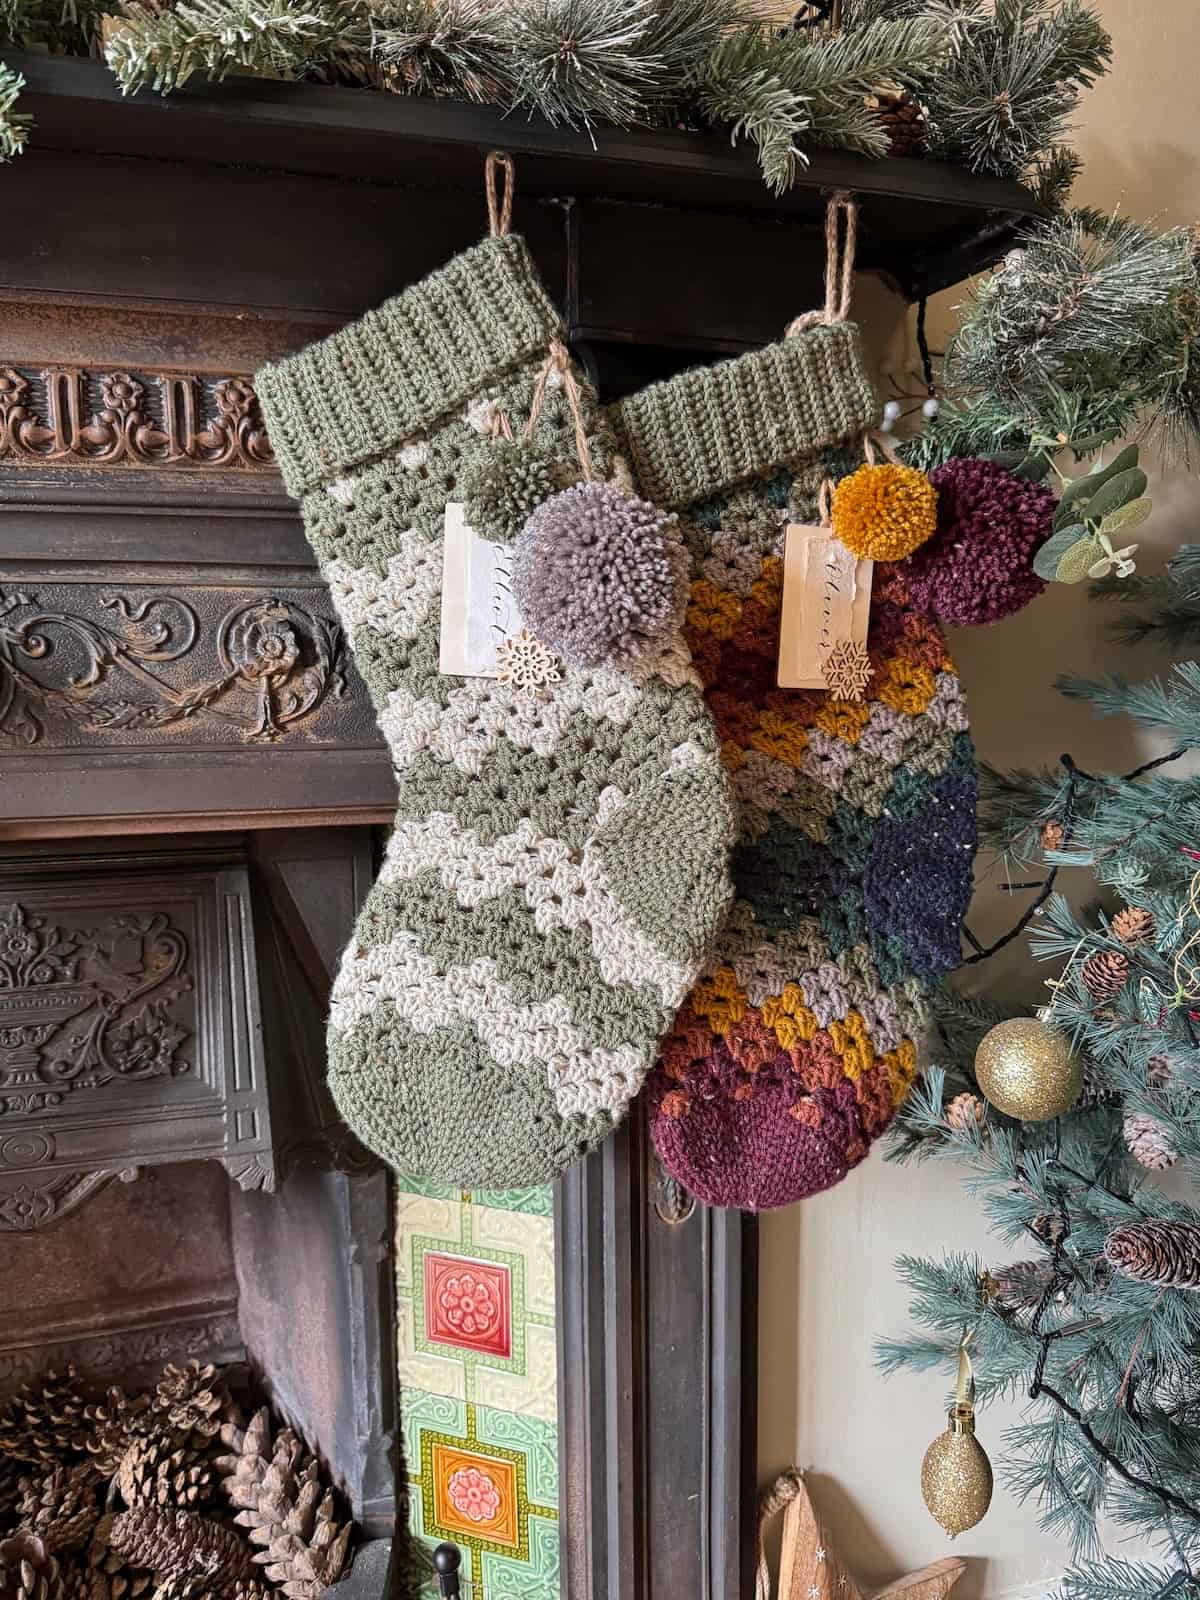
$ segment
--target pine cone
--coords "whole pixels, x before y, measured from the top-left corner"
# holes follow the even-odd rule
[[[205,1579],[170,1577],[160,1581],[149,1600],[269,1600],[273,1592],[256,1580],[238,1584],[226,1590],[210,1586]]]
[[[153,1505],[161,1507],[197,1508],[211,1498],[215,1488],[215,1478],[211,1467],[200,1450],[190,1445],[172,1446],[176,1433],[168,1435],[134,1439],[126,1451],[117,1473],[118,1488],[127,1506]]]
[[[1084,961],[1081,971],[1083,983],[1095,1001],[1101,1002],[1114,998],[1124,986],[1129,976],[1130,966],[1128,957],[1118,951],[1096,951]]]
[[[1113,934],[1126,945],[1135,946],[1146,943],[1154,938],[1156,933],[1156,925],[1154,915],[1147,910],[1136,907],[1125,907],[1112,918],[1111,929]]]
[[[140,1600],[153,1586],[155,1581],[152,1574],[131,1569],[109,1543],[115,1516],[107,1512],[99,1520],[93,1533],[87,1559],[89,1571],[93,1574],[98,1596],[108,1595],[113,1600]]]
[[[264,1566],[265,1576],[294,1600],[314,1600],[341,1575],[346,1565],[351,1523],[338,1525],[333,1491],[322,1493],[319,1464],[291,1429],[282,1429],[272,1442],[269,1413],[263,1407],[244,1430],[230,1425],[222,1429],[222,1438],[233,1453],[219,1459],[217,1465],[226,1475],[222,1485],[231,1504],[239,1509],[234,1522],[248,1529],[251,1542],[260,1547],[254,1559]]]
[[[203,1577],[224,1595],[232,1594],[238,1585],[250,1582],[257,1576],[250,1550],[234,1528],[185,1510],[140,1506],[115,1515],[109,1535],[109,1546],[131,1566],[150,1569],[164,1577]]]
[[[1105,1242],[1104,1255],[1113,1268],[1134,1281],[1165,1287],[1188,1289],[1200,1289],[1200,1225],[1181,1221],[1151,1220],[1120,1226],[1112,1231]]]
[[[983,1100],[973,1094],[965,1092],[954,1097],[946,1107],[945,1118],[950,1128],[959,1133],[965,1133],[975,1128],[982,1129],[986,1124],[986,1106]]]
[[[913,157],[923,155],[925,151],[929,117],[924,107],[908,91],[881,90],[867,97],[866,103],[869,108],[876,111],[888,137],[888,156]]]
[[[50,1370],[38,1383],[24,1384],[0,1416],[0,1453],[51,1467],[60,1466],[63,1455],[82,1454],[84,1450],[84,1402],[73,1365],[61,1374]]]
[[[237,1420],[237,1409],[215,1366],[193,1360],[183,1369],[168,1364],[156,1388],[155,1407],[178,1433],[186,1437],[197,1436],[191,1442],[208,1441],[216,1438],[223,1423]]]
[[[29,1534],[20,1534],[0,1541],[0,1600],[49,1600],[49,1579],[51,1572],[51,1561],[41,1540]]]
[[[1123,1125],[1123,1133],[1126,1144],[1131,1154],[1140,1165],[1149,1170],[1166,1170],[1178,1160],[1178,1151],[1174,1148],[1169,1131],[1164,1124],[1148,1114],[1130,1111],[1125,1114]]]
[[[96,1494],[96,1475],[89,1462],[70,1468],[61,1466],[38,1478],[30,1477],[22,1480],[23,1497],[18,1508],[21,1530],[40,1538],[49,1554],[81,1548],[87,1541],[99,1518]]]
[[[1050,1246],[1060,1243],[1065,1231],[1062,1219],[1057,1213],[1043,1213],[1034,1218],[1031,1224],[1032,1232]]]
[[[16,1522],[16,1509],[22,1497],[22,1478],[15,1458],[0,1457],[0,1527]]]
[[[1040,837],[1041,845],[1044,851],[1055,851],[1062,848],[1064,841],[1064,830],[1059,822],[1052,820],[1046,822],[1042,827]]]
[[[53,1572],[48,1577],[48,1600],[111,1600],[107,1579],[76,1559],[67,1559],[52,1561]]]
[[[989,1273],[991,1299],[1004,1310],[1015,1311],[1032,1309],[1038,1304],[1053,1275],[1052,1264],[1046,1260],[1030,1260],[995,1269]]]
[[[102,1476],[109,1477],[117,1471],[129,1445],[135,1437],[144,1436],[153,1431],[156,1419],[152,1411],[150,1398],[144,1394],[131,1399],[118,1387],[108,1389],[104,1405],[87,1406],[85,1414],[89,1430],[84,1445]]]

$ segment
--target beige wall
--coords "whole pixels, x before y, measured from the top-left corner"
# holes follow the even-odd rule
[[[762,1220],[759,1471],[764,1481],[792,1461],[811,1471],[819,1503],[866,1584],[878,1584],[951,1551],[921,1502],[918,1478],[922,1453],[943,1422],[944,1376],[900,1376],[885,1384],[872,1369],[872,1342],[906,1326],[905,1303],[891,1267],[897,1253],[976,1252],[1000,1261],[952,1170],[886,1165],[878,1152],[834,1191]],[[1200,61],[1200,7],[1195,0],[1099,0],[1115,42],[1114,72],[1085,100],[1077,142],[1088,166],[1075,194],[1079,202],[1122,209],[1163,226],[1200,219],[1200,138],[1193,108]],[[953,636],[952,644],[969,697],[974,735],[981,754],[998,764],[1038,764],[1068,749],[1082,765],[1116,766],[1139,749],[1128,728],[1094,720],[1086,708],[1063,701],[1050,686],[1059,670],[1124,670],[1147,676],[1155,664],[1149,653],[1125,658],[1102,638],[1103,613],[1078,589],[1055,588],[1015,620]],[[1066,1552],[1038,1529],[1033,1507],[1022,1508],[998,1485],[991,1513],[952,1547],[970,1560],[963,1598],[1043,1592],[1060,1572]],[[1153,566],[1183,540],[1200,537],[1197,482],[1151,469],[1156,513],[1144,532],[1142,556]],[[874,285],[864,286],[857,309],[880,348],[898,344],[899,308]],[[1042,974],[1029,978],[1021,949],[1010,962],[991,961],[977,982],[1010,998],[1035,994]],[[1006,927],[1013,907],[984,882],[972,923],[981,934]],[[1006,1417],[996,1407],[981,1416],[980,1438],[997,1453]],[[950,327],[957,293],[930,308],[934,342]]]

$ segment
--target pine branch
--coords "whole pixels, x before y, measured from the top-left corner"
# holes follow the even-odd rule
[[[1037,201],[1048,213],[1055,214],[1064,210],[1075,182],[1083,168],[1082,160],[1075,151],[1065,145],[1054,145],[1035,157],[1031,163],[1027,182]]]
[[[1173,746],[1181,745],[1193,748],[1200,746],[1200,662],[1183,662],[1176,665],[1171,678],[1164,682],[1158,679],[1135,685],[1116,674],[1104,679],[1092,680],[1063,675],[1056,680],[1056,687],[1068,698],[1086,700],[1098,716],[1127,715],[1147,729],[1165,734]]]
[[[795,33],[785,36],[784,44],[789,56],[786,76],[790,87],[807,99],[811,120],[811,135],[816,142],[879,157],[887,152],[887,130],[866,104],[866,96],[884,84],[915,84],[947,58],[950,47],[949,31],[925,15],[874,21],[864,28],[811,38]]]
[[[21,153],[27,140],[32,121],[29,115],[15,109],[24,84],[23,77],[9,68],[4,62],[0,61],[0,163],[10,160]]]
[[[502,99],[510,80],[507,47],[493,0],[409,0],[393,24],[390,14],[372,20],[372,55],[383,64],[387,86],[406,94],[458,97],[477,102]]]
[[[129,0],[105,48],[105,57],[126,94],[148,86],[165,93],[183,85],[197,72],[216,80],[233,71],[245,70],[277,78],[294,78],[341,53],[367,50],[371,24],[364,0],[182,0],[174,9],[161,12]]]
[[[732,139],[750,138],[757,146],[766,181],[775,192],[783,192],[793,182],[797,163],[805,159],[796,142],[805,134],[815,143],[851,149],[877,157],[886,153],[887,135],[884,126],[865,101],[870,92],[887,83],[911,83],[949,52],[946,29],[924,17],[903,17],[897,20],[875,19],[861,29],[814,35],[799,31],[781,33],[764,25],[731,33],[718,45],[696,83],[699,109],[712,122],[730,125]]]
[[[764,25],[734,31],[715,48],[694,86],[698,109],[709,122],[729,127],[731,142],[747,138],[755,145],[766,182],[775,194],[785,192],[794,181],[797,166],[808,162],[797,142],[813,123],[808,101],[788,82],[784,52],[778,35]]]
[[[663,94],[662,62],[643,53],[642,45],[653,16],[653,0],[523,0],[522,4],[506,8],[498,15],[511,56],[515,108],[539,114],[552,124],[591,128],[597,121],[628,127],[646,119],[646,105]]]
[[[976,170],[1016,176],[1026,171],[1042,152],[1064,140],[1081,91],[1105,71],[1112,55],[1111,41],[1094,10],[1079,0],[1066,0],[1054,10],[1036,0],[996,0],[990,15],[974,13],[960,30],[958,48],[948,70],[929,80],[926,91],[938,154],[964,163]]]

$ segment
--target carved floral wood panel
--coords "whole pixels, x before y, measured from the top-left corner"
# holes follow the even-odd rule
[[[140,467],[174,466],[269,471],[275,465],[252,382],[241,376],[212,377],[173,371],[92,370],[75,366],[6,365],[0,359],[0,463]]]

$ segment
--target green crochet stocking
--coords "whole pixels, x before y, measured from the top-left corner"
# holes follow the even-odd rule
[[[559,681],[529,699],[493,679],[448,677],[437,670],[445,504],[464,499],[463,471],[493,450],[499,412],[516,427],[527,418],[550,341],[564,335],[521,239],[490,238],[350,327],[258,375],[257,387],[288,490],[295,495],[391,751],[399,788],[398,811],[384,866],[361,914],[335,984],[329,1030],[329,1083],[342,1115],[363,1141],[397,1169],[471,1188],[541,1183],[594,1146],[625,1112],[728,909],[732,809],[716,738],[685,650],[679,640],[633,674],[562,667]],[[562,385],[549,385],[537,422],[538,452],[574,463],[574,425]],[[612,443],[586,395],[593,460],[613,463]]]

